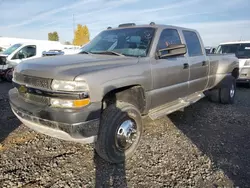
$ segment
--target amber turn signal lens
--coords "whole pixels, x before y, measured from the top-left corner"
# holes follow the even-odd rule
[[[90,99],[88,97],[87,99],[75,100],[73,102],[73,106],[76,107],[82,107],[86,106],[90,103]]]

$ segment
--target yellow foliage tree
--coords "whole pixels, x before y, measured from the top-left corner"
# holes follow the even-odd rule
[[[81,46],[89,42],[89,41],[90,36],[88,28],[85,24],[83,27],[80,23],[79,25],[78,23],[77,28],[74,33],[73,45],[76,45]]]

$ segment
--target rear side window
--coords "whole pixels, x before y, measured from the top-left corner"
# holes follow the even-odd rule
[[[162,31],[158,44],[157,48],[158,50],[167,48],[169,45],[174,44],[181,44],[181,40],[177,30],[175,29],[166,29]]]
[[[190,56],[198,56],[203,55],[201,45],[198,37],[196,33],[192,31],[183,31],[183,33],[186,43],[188,50],[189,57]]]

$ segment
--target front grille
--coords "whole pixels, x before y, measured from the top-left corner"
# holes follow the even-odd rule
[[[50,99],[47,97],[42,96],[38,95],[36,95],[28,93],[20,93],[19,91],[19,93],[23,98],[32,102],[39,103],[45,105],[49,105],[50,103]]]
[[[0,56],[0,65],[6,65],[6,57],[4,57]]]
[[[25,75],[18,73],[15,72],[14,75],[13,80],[17,82],[17,83],[24,84],[28,85],[29,86],[37,88],[41,88],[50,89],[50,84],[51,86],[52,79],[43,78],[30,76]]]

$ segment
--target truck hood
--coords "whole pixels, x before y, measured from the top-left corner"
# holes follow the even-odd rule
[[[55,79],[64,80],[74,80],[76,76],[89,73],[95,71],[100,71],[104,69],[109,69],[117,67],[127,66],[138,62],[138,58],[134,57],[106,55],[92,54],[77,54],[75,55],[64,55],[49,57],[45,57],[28,60],[25,61],[16,66],[15,71],[22,74],[32,76],[38,77]]]

